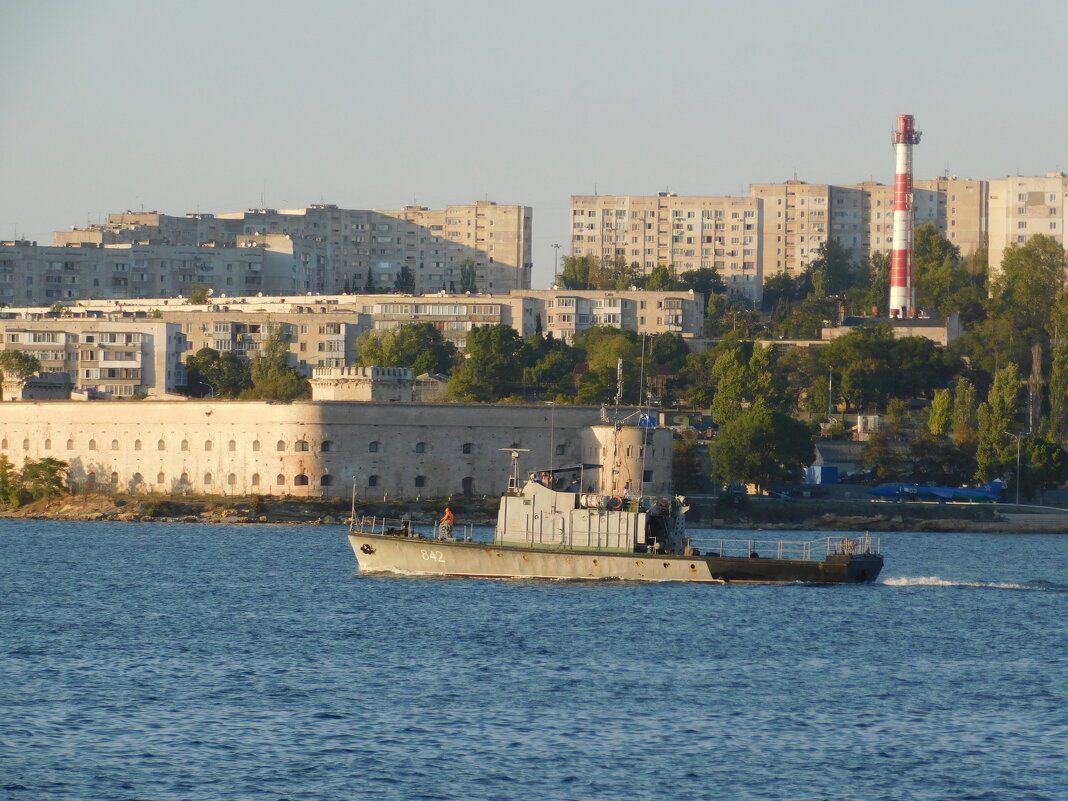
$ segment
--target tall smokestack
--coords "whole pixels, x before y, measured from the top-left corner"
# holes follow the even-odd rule
[[[891,138],[895,146],[896,170],[894,201],[894,219],[890,282],[889,307],[891,317],[908,317],[912,315],[915,303],[912,254],[913,238],[913,194],[912,171],[912,146],[919,143],[921,133],[914,128],[914,119],[912,115],[898,115],[897,126]]]

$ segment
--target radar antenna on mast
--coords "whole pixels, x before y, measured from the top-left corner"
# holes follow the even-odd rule
[[[522,448],[500,448],[501,451],[510,452],[511,456],[511,470],[508,483],[507,494],[519,494],[520,489],[519,482],[519,463],[520,453],[525,452],[529,452],[530,449]]]

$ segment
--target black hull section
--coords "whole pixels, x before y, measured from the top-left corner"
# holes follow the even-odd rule
[[[713,577],[729,582],[772,583],[870,583],[877,579],[883,566],[883,559],[880,555],[864,554],[854,556],[832,555],[823,561],[786,560],[757,558],[705,557],[710,572]]]

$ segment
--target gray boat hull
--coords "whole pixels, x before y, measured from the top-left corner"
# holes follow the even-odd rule
[[[667,581],[706,583],[744,582],[749,583],[857,583],[874,581],[882,567],[882,557],[874,554],[831,555],[822,561],[708,556],[686,556],[590,550],[529,548],[388,534],[373,534],[354,531],[348,535],[362,573],[385,573],[415,576],[440,576],[505,579]]]

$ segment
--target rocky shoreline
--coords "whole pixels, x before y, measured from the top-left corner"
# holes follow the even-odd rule
[[[881,504],[877,507],[824,500],[805,504],[768,502],[744,504],[740,507],[705,501],[694,502],[687,518],[690,527],[779,531],[925,531],[935,532],[1068,533],[1068,509],[1062,514],[1015,514],[993,505]],[[216,524],[270,524],[343,525],[351,515],[351,502],[346,499],[311,499],[269,496],[231,497],[180,497],[132,495],[78,495],[38,501],[16,509],[0,509],[0,517],[12,518],[120,522],[174,522]],[[481,497],[408,501],[357,501],[357,516],[406,517],[418,525],[432,526],[448,502],[460,523],[491,527],[496,521],[498,498]]]

